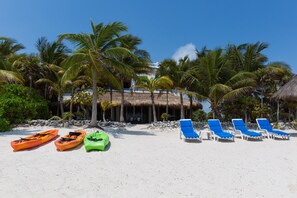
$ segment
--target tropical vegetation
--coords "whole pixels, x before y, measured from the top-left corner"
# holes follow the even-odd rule
[[[186,117],[200,121],[204,120],[209,116],[200,110],[192,113],[192,103],[206,101],[211,105],[211,117],[229,120],[233,117],[241,117],[253,121],[256,117],[263,116],[276,120],[276,113],[277,103],[270,99],[273,93],[292,78],[293,74],[288,64],[281,62],[270,62],[264,52],[268,48],[268,44],[260,42],[235,45],[230,44],[223,48],[210,49],[204,47],[196,52],[196,60],[190,60],[187,56],[177,61],[170,59],[163,59],[151,79],[145,75],[153,75],[149,53],[145,49],[140,49],[141,39],[129,33],[127,26],[120,22],[106,24],[100,23],[96,24],[91,21],[91,33],[67,33],[59,35],[56,41],[49,41],[44,37],[38,38],[36,44],[37,53],[33,54],[20,53],[26,47],[11,38],[0,36],[0,130],[8,130],[10,125],[26,120],[38,118],[47,118],[55,116],[79,119],[91,119],[91,126],[97,126],[97,115],[99,106],[103,114],[102,120],[106,120],[105,113],[108,109],[113,109],[115,105],[112,99],[112,90],[118,90],[121,94],[120,115],[120,121],[124,122],[124,82],[136,81],[135,87],[148,91],[150,96],[154,122],[169,117],[168,104],[168,94],[174,94],[180,97],[180,118]],[[167,94],[166,112],[160,112],[167,116],[157,117],[155,107],[155,94]],[[282,102],[281,107],[287,111],[280,116],[284,119],[295,120],[293,114],[296,108],[296,103]],[[187,98],[190,102],[190,114],[186,115],[183,102]],[[110,93],[110,101],[101,101],[102,90]],[[65,39],[75,45],[71,51],[64,43]],[[70,94],[70,99],[66,100],[64,96],[66,92]]]

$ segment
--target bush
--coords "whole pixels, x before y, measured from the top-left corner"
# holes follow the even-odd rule
[[[193,114],[193,121],[200,122],[206,121],[206,113],[202,110],[196,110],[198,111],[194,111]]]
[[[0,117],[0,132],[7,131],[11,129],[10,126],[10,122],[6,119],[1,117],[1,114]]]
[[[49,114],[48,105],[47,101],[42,97],[38,95],[35,91],[21,85],[15,84],[7,84],[2,87],[0,94],[0,117],[5,120],[12,124],[16,124],[26,120],[36,119],[38,118],[43,119],[47,119]],[[3,123],[6,122],[2,121]]]
[[[161,118],[163,121],[167,121],[168,119],[168,114],[167,113],[163,113],[161,114]]]

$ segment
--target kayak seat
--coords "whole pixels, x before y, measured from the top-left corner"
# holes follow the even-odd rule
[[[78,136],[82,134],[81,132],[69,132],[69,136]]]
[[[104,140],[102,138],[98,138],[90,137],[86,139],[88,139],[88,140],[96,142]]]
[[[64,141],[72,141],[77,139],[71,138],[66,138],[62,137],[61,140]]]

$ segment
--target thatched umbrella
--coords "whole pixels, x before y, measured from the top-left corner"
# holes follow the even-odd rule
[[[271,98],[278,101],[280,100],[287,101],[297,101],[297,75],[295,75],[290,81],[283,86],[276,92],[275,92]]]
[[[276,100],[278,104],[277,113],[277,121],[279,121],[279,102],[280,100],[287,101],[296,102],[297,100],[297,75],[295,75],[290,81],[281,87],[280,88],[279,90],[272,95],[271,99]]]

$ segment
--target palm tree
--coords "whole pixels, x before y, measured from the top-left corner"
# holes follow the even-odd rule
[[[264,68],[265,64],[265,62],[269,59],[265,55],[261,53],[262,51],[268,47],[268,43],[262,43],[258,42],[254,44],[242,44],[237,46],[233,45],[228,45],[226,52],[226,55],[230,65],[237,71],[242,71],[253,72],[261,68]]]
[[[228,64],[227,60],[224,55],[222,49],[218,49],[213,51],[208,51],[206,55],[200,59],[199,64],[193,67],[187,72],[185,76],[192,81],[196,83],[197,89],[198,91],[196,95],[201,99],[206,100],[210,103],[213,111],[213,117],[220,117],[219,107],[223,102],[225,100],[232,100],[235,98],[253,90],[255,83],[254,79],[255,77],[252,73],[246,72],[237,72],[232,69]]]
[[[64,74],[65,70],[62,66],[62,62],[66,59],[68,55],[67,55],[70,51],[60,40],[52,42],[50,42],[44,37],[42,37],[37,40],[36,47],[39,53],[39,57],[41,61],[42,66],[45,70],[45,75],[43,76],[34,83],[39,84],[45,84],[45,96],[48,89],[51,94],[57,94],[57,97],[59,105],[57,109],[59,112],[59,107],[62,115],[63,115],[64,111],[63,99],[64,91],[68,81],[65,79],[61,79]]]
[[[120,122],[124,122],[124,81],[130,81],[134,78],[135,79],[137,79],[137,74],[145,74],[149,73],[151,68],[150,68],[149,64],[151,63],[149,54],[147,51],[139,49],[138,48],[137,46],[141,44],[141,39],[130,34],[127,34],[122,37],[120,46],[130,50],[134,57],[128,56],[122,58],[122,62],[126,65],[127,65],[124,71],[123,70],[118,72],[117,75],[121,82],[121,99],[120,118]]]
[[[136,86],[143,89],[147,91],[149,91],[151,98],[152,102],[153,114],[153,118],[154,122],[157,122],[156,112],[155,107],[154,96],[155,98],[154,93],[156,90],[169,89],[173,86],[173,82],[169,77],[165,76],[150,78],[149,78],[146,76],[140,76],[136,82]]]
[[[168,76],[172,81],[172,79],[174,75],[173,72],[175,71],[171,68],[174,67],[176,67],[176,62],[172,59],[165,59],[160,63],[158,68],[156,72],[156,76],[159,77],[164,76]],[[167,89],[166,92],[166,112],[167,116],[169,112],[169,104],[168,95],[171,90]]]
[[[23,83],[24,79],[23,78],[17,70],[13,67],[13,63],[15,59],[16,53],[20,50],[24,49],[24,45],[17,43],[17,41],[13,39],[5,37],[0,37],[0,83],[11,83],[9,82]]]
[[[97,127],[97,94],[95,94],[97,91],[97,82],[104,79],[109,79],[116,87],[120,87],[120,84],[116,78],[113,74],[115,67],[119,68],[124,67],[119,60],[119,57],[123,57],[131,55],[130,51],[128,49],[121,47],[117,47],[118,43],[122,37],[120,34],[125,31],[127,31],[127,27],[120,22],[116,22],[109,24],[105,25],[102,23],[95,25],[91,20],[92,33],[90,34],[83,33],[77,34],[64,34],[60,35],[60,39],[65,39],[71,42],[76,45],[78,49],[71,55],[65,63],[71,66],[65,71],[66,77],[64,78],[69,78],[74,75],[79,68],[86,65],[89,67],[86,67],[92,75],[92,88],[93,92],[92,103],[92,117],[91,121],[90,126]]]
[[[53,73],[54,74],[51,79],[47,78],[42,78],[38,79],[35,83],[38,84],[46,84],[49,89],[51,93],[53,93],[57,94],[58,98],[59,106],[60,106],[61,116],[63,115],[64,111],[63,99],[64,91],[66,86],[66,82],[61,80],[64,73],[64,69],[62,68],[54,68],[56,69],[60,69]],[[51,65],[50,67],[52,67]]]
[[[110,109],[114,107],[118,106],[118,104],[113,102],[107,101],[109,100],[103,100],[105,101],[101,101],[100,105],[101,103],[101,107],[103,112],[103,116],[102,114],[103,118],[103,121],[106,122],[105,115],[106,110]]]

